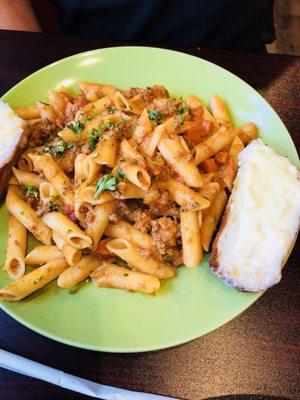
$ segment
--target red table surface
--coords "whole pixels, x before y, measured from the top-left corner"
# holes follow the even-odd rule
[[[138,391],[151,392],[191,400],[225,396],[229,399],[260,399],[272,396],[294,399],[300,399],[299,298],[299,239],[285,267],[281,282],[266,292],[262,298],[243,314],[223,327],[203,337],[178,347],[151,353],[129,354],[115,354],[87,351],[61,344],[34,333],[0,311],[0,347],[39,362],[97,382]],[[243,79],[261,93],[279,115],[288,129],[298,149],[300,145],[299,127],[300,123],[299,105],[300,101],[300,59],[292,56],[230,52],[214,50],[179,48],[178,50],[200,57],[220,65]],[[0,31],[0,94],[4,93],[23,78],[49,63],[70,55],[87,50],[118,45],[100,40],[19,32]],[[0,400],[20,399],[24,400],[35,399],[51,400],[86,399],[90,398],[43,382],[0,369]]]

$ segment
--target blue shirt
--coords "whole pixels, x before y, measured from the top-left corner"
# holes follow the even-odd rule
[[[209,48],[233,49],[251,51],[259,50],[268,42],[274,41],[274,33],[272,13],[273,0],[136,0],[54,0],[60,11],[60,19],[63,32],[88,37],[97,37],[106,40],[178,46],[197,46]]]

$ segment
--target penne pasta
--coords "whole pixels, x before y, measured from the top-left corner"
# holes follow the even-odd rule
[[[66,243],[66,242],[61,236],[54,232],[52,234],[52,238],[57,247],[61,252],[69,265],[73,265],[77,264],[80,260],[82,256],[82,251]]]
[[[226,192],[223,190],[218,193],[209,209],[205,214],[203,218],[201,229],[201,237],[202,245],[205,251],[209,251],[211,241],[215,230],[217,226],[225,208],[227,197]]]
[[[133,271],[127,268],[118,266],[114,264],[110,263],[104,262],[101,266],[96,269],[91,275],[92,280],[95,285],[99,287],[111,288],[124,289],[122,290],[142,292],[150,294],[154,293],[158,290],[160,286],[160,282],[158,278],[153,276],[142,273],[141,272]]]
[[[133,199],[144,198],[146,192],[140,188],[128,181],[122,181],[117,184],[117,192],[112,192],[112,196],[118,199]]]
[[[155,276],[160,279],[166,279],[174,276],[174,272],[173,268],[166,264],[165,264],[151,256],[146,257],[142,255],[144,249],[141,248],[131,243],[125,239],[113,239],[106,244],[107,249],[112,253],[118,256],[125,261],[130,265],[147,274]]]
[[[84,94],[87,99],[91,102],[93,102],[105,96],[109,95],[114,94],[117,90],[114,86],[105,84],[92,83],[83,81],[78,81],[77,84],[78,86]]]
[[[18,169],[14,167],[13,166],[12,170],[15,177],[20,184],[32,185],[37,187],[38,189],[40,186],[40,184],[44,181],[39,176],[33,173],[27,172],[23,170]]]
[[[51,261],[60,260],[64,260],[64,257],[60,250],[55,246],[50,245],[46,246],[39,246],[35,247],[32,251],[28,253],[25,259],[26,264],[33,265],[42,265],[47,263]]]
[[[224,102],[219,95],[215,94],[211,97],[210,103],[210,107],[213,115],[219,126],[224,126],[227,128],[231,128],[232,126],[229,114]]]
[[[59,212],[50,212],[52,213],[45,214],[42,219],[46,225],[52,229],[56,233],[64,239],[66,243],[76,248],[77,249],[81,249],[88,248],[92,246],[92,239],[83,231],[72,221],[63,214]]]
[[[38,240],[47,245],[51,245],[51,228],[50,230],[46,224],[38,217],[30,206],[18,196],[17,192],[13,188],[9,188],[6,198],[6,205],[9,212],[14,215],[19,222],[26,227],[28,231],[32,233],[36,238]]]
[[[139,164],[134,164],[127,162],[125,162],[121,164],[122,170],[129,182],[130,182],[141,189],[145,191],[149,190],[151,184],[151,180],[150,176],[145,169],[138,165]]]
[[[101,238],[109,222],[109,219],[108,214],[105,208],[106,205],[111,203],[107,203],[102,205],[98,205],[93,209],[91,214],[92,216],[91,222],[88,226],[86,230],[86,234],[90,236],[92,238],[93,242],[93,249],[96,249]]]
[[[181,209],[180,216],[181,232],[183,251],[183,261],[185,265],[189,268],[193,268],[197,266],[201,260],[203,256],[201,241],[199,222],[198,217],[198,213],[194,211],[182,211]]]
[[[173,200],[186,211],[195,211],[204,209],[210,207],[210,202],[204,197],[197,192],[191,189],[187,186],[181,183],[176,180],[171,180],[158,182],[157,187],[161,189],[167,190]]]
[[[74,205],[74,199],[73,186],[69,179],[58,164],[52,157],[50,154],[38,155],[30,154],[30,157],[34,164],[34,169],[43,173],[45,177],[51,184],[56,191],[62,198],[66,204],[70,205]]]
[[[242,141],[239,137],[235,137],[230,147],[228,154],[228,159],[227,163],[224,167],[224,173],[223,180],[227,188],[231,191],[232,189],[234,180],[237,172],[238,166],[238,154],[243,150],[244,146]]]
[[[80,188],[76,191],[79,199],[83,202],[90,203],[88,204],[95,205],[103,204],[109,202],[110,202],[115,199],[114,198],[111,192],[104,192],[99,195],[95,198],[96,186],[88,186]]]
[[[8,238],[6,250],[6,258],[4,266],[4,271],[13,279],[17,279],[24,275],[25,271],[25,258],[27,246],[27,230],[22,223],[21,223],[12,215],[10,215],[8,223]]]
[[[58,278],[58,286],[64,288],[72,288],[90,276],[91,273],[101,264],[101,260],[92,255],[82,257],[80,261],[76,265],[70,266],[61,273]]]
[[[0,300],[10,302],[15,301],[19,301],[28,296],[39,289],[43,287],[51,281],[55,279],[60,273],[68,267],[68,263],[64,260],[57,260],[46,263],[46,264],[23,276],[16,281],[0,289]]]
[[[197,165],[201,163],[207,159],[211,157],[220,151],[225,147],[230,144],[236,135],[238,130],[228,129],[228,131],[225,127],[221,127],[221,128],[205,141],[195,146],[194,150],[195,154],[195,158],[194,160]]]
[[[28,149],[24,152],[23,152],[20,158],[17,163],[19,170],[27,172],[32,172],[33,170],[33,165],[32,161],[29,156],[28,153]]]
[[[163,137],[159,142],[158,147],[159,151],[167,162],[176,172],[184,181],[188,186],[197,187],[201,187],[203,184],[203,180],[199,171],[195,163],[192,159],[190,152],[186,150],[181,141],[175,138],[169,138]]]
[[[83,159],[82,161],[83,165],[84,183],[86,186],[90,183],[96,178],[100,171],[101,167],[96,161],[96,158],[94,158],[93,154],[91,154]]]
[[[105,233],[108,237],[116,239],[118,238],[122,239],[126,239],[130,242],[142,248],[147,248],[145,249],[153,250],[153,242],[152,237],[148,234],[140,231],[133,226],[128,223],[124,221],[118,221],[117,223],[113,224],[110,223],[107,227]]]
[[[14,111],[17,115],[19,117],[25,120],[35,119],[40,117],[40,114],[36,106],[25,106],[23,107],[15,108]]]
[[[44,204],[46,204],[50,202],[53,197],[53,196],[57,196],[57,193],[53,187],[49,182],[45,181],[41,183],[39,188],[40,196],[41,199]]]
[[[251,121],[247,121],[239,127],[239,131],[238,135],[239,137],[242,141],[244,145],[248,144],[251,140],[254,140],[258,138],[259,136],[258,130],[256,125],[252,122]]]
[[[108,133],[101,138],[97,146],[95,151],[92,155],[93,158],[94,156],[94,162],[98,164],[99,166],[101,165],[105,165],[112,168],[115,166],[117,155],[118,143],[116,139],[112,133]]]

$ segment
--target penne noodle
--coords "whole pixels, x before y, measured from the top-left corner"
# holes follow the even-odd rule
[[[149,136],[152,132],[153,131],[150,119],[148,113],[147,109],[145,108],[138,119],[137,122],[136,126],[133,132],[132,137],[137,144],[141,145],[147,136]]]
[[[224,102],[219,95],[215,94],[211,97],[210,103],[210,107],[213,115],[219,126],[224,126],[227,128],[231,128],[232,126],[229,114]]]
[[[41,183],[39,189],[40,193],[40,197],[43,203],[46,204],[50,202],[52,197],[57,195],[57,193],[53,187],[49,182],[45,181]]]
[[[107,95],[99,99],[94,101],[89,104],[86,105],[82,110],[85,115],[92,116],[96,116],[98,115],[109,107],[113,106],[114,104],[113,99],[112,101],[111,95]]]
[[[220,184],[216,182],[212,182],[200,189],[200,195],[207,199],[211,204],[215,198],[217,194],[220,190]]]
[[[91,221],[88,225],[86,230],[86,234],[90,236],[93,240],[93,249],[96,249],[101,238],[109,222],[109,219],[108,214],[105,209],[105,205],[111,203],[106,203],[102,205],[97,205],[92,211],[91,215],[93,217]]]
[[[14,111],[17,115],[19,117],[23,119],[24,120],[36,119],[40,117],[40,114],[36,106],[25,106],[23,107],[15,108]]]
[[[186,104],[187,108],[193,111],[199,109],[199,108],[202,109],[202,116],[203,120],[205,120],[212,121],[216,126],[216,122],[215,119],[211,113],[210,113],[205,105],[200,99],[193,95],[188,95],[186,100]]]
[[[217,227],[226,205],[227,197],[226,192],[223,190],[218,193],[209,209],[205,214],[203,218],[201,229],[201,237],[202,245],[205,251],[209,251],[210,245],[214,232]]]
[[[182,143],[182,142],[175,138],[169,138],[163,137],[158,144],[158,148],[160,152],[164,158],[184,181],[188,186],[197,187],[201,187],[203,184],[203,180],[201,175],[194,161],[190,159],[191,155],[185,148]]]
[[[126,239],[130,242],[142,248],[147,248],[145,249],[153,250],[153,242],[152,237],[148,234],[140,231],[133,226],[128,223],[124,221],[119,221],[114,224],[109,223],[105,231],[105,235],[111,238],[117,239],[118,238],[122,239]]]
[[[200,143],[194,147],[195,154],[195,158],[194,160],[197,165],[216,154],[232,142],[237,133],[237,130],[231,129],[226,130],[225,126],[221,128],[205,141]]]
[[[125,162],[121,164],[122,170],[124,173],[126,177],[126,179],[136,186],[145,191],[149,190],[151,184],[151,180],[150,176],[145,169],[138,165],[139,164],[134,164],[127,162]]]
[[[112,86],[112,85],[93,83],[82,81],[78,81],[77,84],[80,89],[84,94],[87,99],[91,102],[93,102],[105,96],[113,94],[117,91],[116,87]]]
[[[66,91],[55,91],[49,90],[47,93],[47,97],[51,106],[60,119],[60,120],[64,121],[65,119],[66,109],[68,105],[72,100],[72,98],[69,93],[65,90]]]
[[[144,198],[146,192],[144,191],[140,188],[128,181],[122,181],[117,184],[117,192],[112,192],[112,196],[118,199],[129,199],[140,198]]]
[[[45,214],[42,219],[46,225],[50,227],[53,231],[62,237],[66,242],[68,244],[78,249],[82,249],[91,247],[93,242],[91,238],[87,235],[72,221],[63,214],[59,212],[50,212],[52,213]]]
[[[94,162],[98,164],[99,166],[101,165],[105,165],[111,168],[115,166],[117,155],[118,143],[116,139],[111,133],[110,134],[104,135],[100,140],[97,146],[95,151],[92,155],[93,158],[94,156]]]
[[[259,136],[258,130],[256,125],[252,122],[251,121],[247,121],[239,127],[239,131],[238,135],[239,137],[242,141],[244,145],[248,144],[251,140],[257,139]]]
[[[199,222],[198,217],[198,213],[194,211],[182,211],[181,209],[180,216],[181,236],[182,240],[183,252],[183,261],[185,265],[189,268],[193,268],[197,266],[201,260],[203,256],[201,241]]]
[[[145,158],[141,155],[137,149],[135,144],[133,142],[126,139],[121,140],[120,149],[120,157],[128,160],[132,160],[135,163],[139,164],[142,168],[146,168],[147,164]]]
[[[225,173],[223,177],[223,180],[227,188],[231,191],[233,186],[234,179],[235,179],[238,167],[238,154],[243,150],[244,146],[242,141],[239,137],[235,137],[230,147],[228,154],[228,159],[227,163],[224,167],[225,171]]]
[[[155,276],[160,279],[166,279],[174,276],[174,272],[173,268],[166,264],[165,264],[151,256],[146,257],[142,255],[144,249],[141,248],[131,243],[125,239],[113,239],[106,244],[107,249],[112,253],[116,255],[125,261],[130,265],[147,274]]]
[[[64,260],[64,257],[60,250],[59,250],[57,246],[54,246],[51,245],[47,246],[38,246],[33,249],[30,253],[28,253],[25,259],[26,264],[33,265],[42,265],[47,263],[51,261],[60,260]]]
[[[96,161],[96,158],[93,157],[93,154],[91,154],[83,159],[83,171],[85,180],[84,181],[85,184],[89,184],[91,182],[96,178],[100,171],[101,167]]]
[[[11,176],[8,182],[9,185],[14,185],[19,186],[20,184],[19,182],[15,176]]]
[[[76,265],[70,266],[61,273],[58,278],[58,286],[64,288],[73,288],[82,281],[89,277],[94,270],[99,267],[102,261],[98,258],[92,255],[82,257],[80,261]]]
[[[85,161],[87,157],[87,155],[81,153],[77,155],[74,162],[74,183],[76,187],[80,186],[81,185],[86,184],[86,177],[85,173],[84,168]]]
[[[27,172],[23,170],[18,169],[14,167],[13,166],[12,170],[15,177],[20,184],[24,184],[36,186],[38,189],[40,186],[40,184],[44,181],[39,176],[33,173]]]
[[[24,152],[23,152],[20,158],[17,163],[19,170],[27,172],[32,172],[33,170],[33,164],[28,154],[28,149]],[[31,148],[30,150],[32,150]]]
[[[43,287],[51,281],[55,279],[60,273],[68,267],[67,261],[63,260],[57,260],[46,263],[46,264],[23,276],[16,281],[0,289],[0,300],[10,302],[15,301],[19,301],[28,296],[39,289]]]
[[[77,264],[80,260],[82,256],[82,254],[81,250],[77,249],[74,247],[66,243],[64,239],[59,235],[57,233],[53,232],[52,234],[52,238],[57,247],[61,252],[69,265],[73,265]]]
[[[59,164],[54,160],[50,154],[39,155],[31,154],[30,153],[30,157],[34,164],[34,169],[43,173],[45,177],[51,184],[54,188],[56,192],[60,195],[66,204],[70,205],[74,205],[74,199],[73,186],[69,179],[63,171]]]
[[[130,269],[112,264],[113,263],[104,262],[101,266],[96,269],[91,275],[92,280],[95,285],[99,287],[111,288],[124,289],[122,290],[142,292],[150,294],[154,293],[158,290],[160,286],[160,280],[156,277],[139,272],[130,270]]]
[[[6,258],[4,266],[4,271],[13,279],[17,279],[24,275],[25,271],[25,258],[27,246],[27,229],[11,214],[8,221],[8,238],[6,250]]]
[[[108,192],[103,192],[95,198],[94,197],[96,189],[96,186],[88,186],[80,188],[76,191],[79,198],[82,202],[84,202],[88,203],[92,205],[97,205],[106,203],[111,201],[114,200],[112,193]]]
[[[54,109],[51,105],[40,102],[37,102],[36,106],[38,110],[40,116],[45,122],[49,123],[49,122],[55,125],[62,126],[63,124],[62,120],[59,117],[56,113]]]
[[[9,212],[14,215],[19,222],[26,227],[28,231],[32,233],[36,238],[38,240],[46,245],[51,245],[51,230],[44,223],[35,213],[33,209],[24,201],[19,197],[17,193],[13,188],[9,188],[6,198],[6,205]]]
[[[157,182],[157,187],[161,189],[167,190],[173,200],[185,210],[183,211],[195,211],[204,209],[210,207],[210,202],[204,197],[197,192],[191,189],[187,186],[181,183],[176,180],[170,180],[165,181]]]

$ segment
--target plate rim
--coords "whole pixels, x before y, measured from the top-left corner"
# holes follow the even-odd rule
[[[249,302],[246,307],[242,308],[238,313],[233,316],[212,329],[208,328],[201,334],[192,335],[184,340],[175,340],[171,343],[158,345],[139,345],[128,347],[114,347],[99,345],[89,345],[75,340],[67,339],[51,333],[28,322],[21,317],[17,316],[12,310],[6,308],[6,302],[0,302],[0,308],[7,314],[19,323],[32,331],[57,342],[78,348],[95,351],[113,353],[137,353],[155,351],[176,347],[187,343],[215,331],[239,316],[256,302],[266,291],[261,292],[257,292]],[[178,54],[185,57],[205,63],[213,67],[221,70],[241,83],[256,96],[258,96],[268,110],[273,113],[278,122],[289,138],[296,152],[297,163],[296,167],[299,168],[299,155],[297,149],[289,132],[280,117],[270,104],[265,100],[263,96],[250,85],[238,76],[219,65],[200,57],[185,53],[181,51],[150,46],[109,46],[111,47],[98,48],[78,53],[62,58],[47,65],[35,71],[18,82],[0,97],[0,100],[6,102],[5,98],[14,92],[21,85],[35,76],[69,60],[72,60],[81,57],[85,58],[91,55],[98,54],[104,51],[117,51],[120,49],[125,50],[146,50],[165,53]],[[295,241],[291,248],[291,252],[295,243]]]

